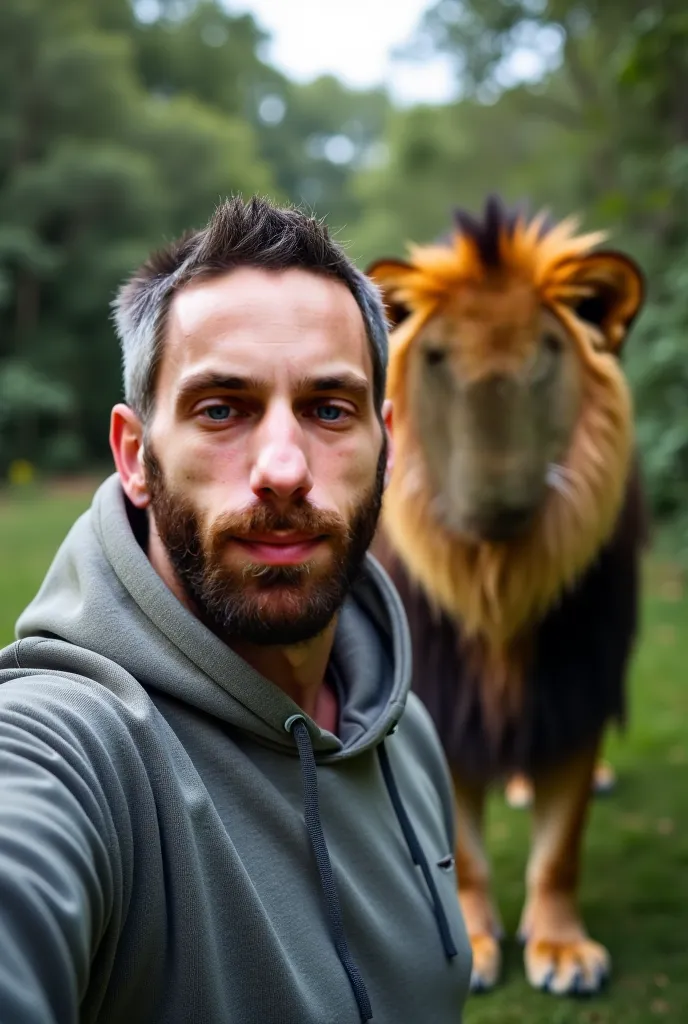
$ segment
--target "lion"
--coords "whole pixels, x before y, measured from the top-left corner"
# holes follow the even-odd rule
[[[366,271],[382,292],[390,322],[388,397],[392,400],[395,455],[373,552],[394,581],[406,610],[413,648],[413,688],[428,708],[443,743],[453,778],[457,816],[456,866],[459,897],[473,951],[472,991],[490,990],[500,978],[503,929],[495,902],[482,832],[484,802],[489,785],[517,777],[532,785],[533,831],[519,931],[529,984],[555,994],[591,993],[603,987],[612,966],[609,951],[588,936],[577,902],[582,842],[604,733],[609,723],[625,720],[625,679],[637,636],[640,559],[647,535],[630,389],[620,361],[623,344],[645,298],[644,273],[629,255],[601,247],[605,232],[580,233],[575,217],[553,223],[544,212],[530,218],[490,197],[481,220],[457,210],[451,235],[434,244],[409,246],[407,259],[376,260]]]

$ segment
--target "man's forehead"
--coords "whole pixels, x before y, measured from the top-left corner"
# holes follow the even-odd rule
[[[229,326],[299,318],[306,321],[336,319],[349,329],[365,332],[363,317],[354,296],[344,282],[329,275],[301,268],[280,270],[250,267],[240,267],[214,276],[193,281],[183,287],[174,295],[169,309],[168,322],[171,328],[186,335],[211,327],[219,321]]]
[[[363,317],[352,294],[344,282],[300,268],[278,271],[255,268],[239,268],[225,274],[191,283],[174,296],[169,312],[161,370],[168,383],[188,374],[196,365],[214,363],[220,369],[222,365],[231,366],[234,373],[260,365],[262,378],[268,368],[297,377],[318,371],[317,363],[345,363],[372,379],[372,360]]]

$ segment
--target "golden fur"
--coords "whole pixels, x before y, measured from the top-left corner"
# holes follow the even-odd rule
[[[401,553],[409,572],[438,606],[461,621],[465,636],[481,638],[496,656],[542,615],[589,564],[613,530],[623,499],[633,445],[631,400],[625,378],[613,353],[620,343],[642,297],[639,279],[629,274],[615,293],[600,331],[576,316],[575,305],[607,288],[613,290],[624,272],[623,258],[613,253],[593,253],[603,233],[576,235],[572,218],[544,231],[542,214],[528,223],[522,219],[499,233],[499,266],[485,266],[478,245],[465,234],[457,234],[450,245],[410,246],[410,262],[382,261],[368,269],[391,305],[401,304],[410,314],[392,333],[387,395],[394,401],[396,463],[385,496],[382,524],[394,548]],[[437,515],[409,407],[408,385],[409,363],[419,333],[435,316],[446,312],[457,295],[469,296],[475,310],[493,303],[497,294],[522,295],[524,287],[559,319],[572,339],[582,368],[583,391],[581,411],[564,465],[565,493],[552,489],[525,536],[508,542],[481,541],[448,532]],[[484,346],[481,370],[486,374],[509,358],[509,352]]]
[[[632,502],[633,429],[630,393],[616,356],[643,298],[641,273],[624,255],[596,250],[602,233],[577,235],[573,219],[546,228],[544,216],[513,221],[489,205],[484,228],[458,218],[462,230],[446,245],[410,247],[409,262],[381,260],[367,271],[381,287],[393,325],[387,395],[393,402],[395,461],[383,505],[380,553],[400,581],[421,651],[439,650],[430,679],[424,663],[416,678],[421,691],[428,695],[452,765],[457,822],[456,861],[461,904],[473,952],[472,990],[488,990],[497,982],[501,967],[501,925],[491,890],[489,865],[483,844],[484,801],[493,773],[465,771],[468,764],[495,765],[482,755],[510,717],[520,736],[544,728],[531,707],[521,704],[522,688],[540,625],[564,591],[587,571]],[[489,541],[464,518],[448,518],[442,506],[442,446],[468,447],[462,419],[453,433],[436,431],[434,401],[452,403],[439,407],[436,419],[444,425],[476,382],[490,428],[500,417],[483,382],[529,381],[528,369],[544,350],[553,319],[566,344],[556,370],[571,389],[557,389],[557,408],[571,394],[557,464],[561,486],[547,490],[524,532],[502,541]],[[603,729],[588,705],[576,714],[590,718],[577,746],[553,761],[533,759],[533,838],[527,876],[528,894],[521,921],[529,983],[556,993],[597,991],[610,969],[609,952],[588,937],[576,905],[580,854],[596,759]],[[481,473],[497,475],[513,453],[514,417],[508,405],[491,448],[478,436],[470,471],[446,456],[446,474],[456,469],[450,496],[458,506]],[[467,692],[476,680],[483,717],[462,717],[459,730],[443,729],[445,712],[450,721],[460,705],[436,699],[451,687]],[[457,628],[460,652],[443,631],[435,610],[446,613]],[[632,615],[622,606],[615,621],[632,632]],[[471,763],[464,748],[484,730]],[[444,377],[431,376],[438,351]],[[605,675],[616,670],[617,653],[604,666]],[[574,645],[577,620],[573,615],[568,635]],[[561,714],[570,722],[571,706],[564,701]],[[419,592],[435,607],[415,603]],[[437,391],[418,389],[438,379]],[[432,480],[428,467],[440,451]],[[550,681],[557,697],[556,671]]]

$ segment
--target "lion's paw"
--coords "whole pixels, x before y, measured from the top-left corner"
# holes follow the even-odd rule
[[[611,960],[608,951],[600,944],[588,939],[572,942],[555,942],[547,940],[531,940],[526,943],[524,957],[526,973],[529,982],[533,987],[558,995],[579,995],[596,993],[602,988],[611,971]]]
[[[470,983],[470,991],[474,993],[486,992],[492,989],[498,981],[501,969],[501,953],[499,941],[490,934],[478,934],[470,937],[473,959]]]

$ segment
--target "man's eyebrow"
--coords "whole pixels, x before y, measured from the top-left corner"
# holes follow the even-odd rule
[[[270,385],[268,381],[254,376],[230,375],[211,371],[197,373],[182,381],[177,392],[176,404],[180,406],[201,392],[213,390],[232,392],[262,392],[269,391]],[[368,399],[372,390],[365,377],[350,372],[344,372],[323,376],[303,376],[296,384],[296,392],[302,395],[335,392],[342,392],[363,399]]]
[[[338,374],[315,377],[304,377],[299,381],[298,390],[303,393],[331,392],[336,391],[345,392],[363,398],[369,397],[371,390],[369,383],[365,378],[354,373],[343,372]]]
[[[257,391],[264,390],[267,386],[267,382],[251,376],[230,375],[214,372],[202,372],[191,376],[181,382],[177,395],[177,404],[181,404],[190,397],[207,390],[235,391]]]

